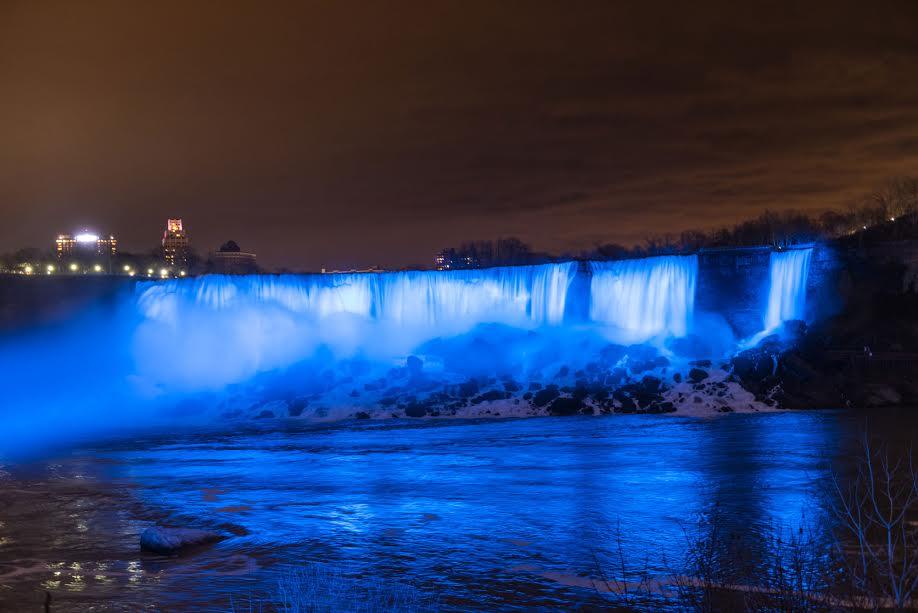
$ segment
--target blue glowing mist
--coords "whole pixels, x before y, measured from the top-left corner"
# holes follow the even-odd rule
[[[156,385],[187,389],[214,388],[243,380],[254,374],[286,366],[309,357],[322,347],[335,359],[360,357],[372,360],[383,360],[406,355],[433,338],[461,336],[480,324],[498,324],[521,329],[561,325],[565,315],[568,291],[578,266],[571,263],[447,272],[416,271],[375,274],[255,276],[214,276],[139,284],[136,301],[142,318],[136,334],[136,363],[144,379]]]
[[[620,332],[622,339],[631,342],[643,342],[655,337],[684,336],[690,330],[694,308],[698,258],[694,256],[670,256],[611,262],[591,262],[592,275],[590,293],[590,316],[593,321],[606,324]]]
[[[779,327],[784,321],[804,319],[806,302],[806,292],[812,249],[808,248],[770,253],[769,289],[767,306],[764,321],[765,331],[771,331]]]
[[[10,384],[0,414],[0,451],[38,439],[49,440],[179,420],[187,424],[193,415],[248,386],[244,392],[267,390],[261,383],[268,376],[291,395],[326,392],[330,381],[356,377],[384,377],[413,353],[424,358],[424,373],[439,378],[509,375],[549,381],[561,365],[584,369],[609,344],[649,343],[666,352],[669,339],[687,336],[722,339],[705,356],[723,355],[733,343],[732,333],[717,313],[694,313],[698,268],[697,256],[667,256],[628,261],[553,264],[444,272],[414,271],[371,274],[220,276],[141,282],[112,309],[86,312],[57,328],[23,332],[0,343],[0,367]],[[767,322],[802,316],[810,250],[776,253],[772,258]],[[350,407],[364,401],[345,396],[331,400]],[[343,385],[343,395],[356,389]]]

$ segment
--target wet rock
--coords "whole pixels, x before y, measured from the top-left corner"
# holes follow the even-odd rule
[[[674,373],[673,375],[673,379],[675,383],[680,383],[682,380],[682,375],[679,373]]]
[[[537,407],[541,407],[545,406],[550,402],[560,396],[560,393],[557,386],[553,385],[550,385],[545,388],[537,392],[533,397],[532,404]]]
[[[169,555],[177,553],[188,548],[212,543],[222,540],[222,536],[211,531],[183,528],[171,528],[156,526],[145,529],[141,535],[140,546],[142,550],[160,554]]]
[[[648,406],[645,411],[648,413],[664,413],[675,412],[676,409],[673,403],[666,401],[661,402],[655,402]]]
[[[708,359],[703,359],[701,360],[695,360],[688,362],[689,366],[701,368],[710,368],[712,365],[712,361]]]
[[[295,399],[288,402],[288,415],[292,417],[296,417],[300,416],[308,405],[308,401],[301,399]]]
[[[519,384],[511,379],[503,381],[504,390],[511,393],[515,392],[520,391],[521,387]]]
[[[600,352],[600,358],[603,363],[609,366],[614,366],[625,356],[627,349],[623,345],[611,344],[603,348]]]
[[[637,375],[654,369],[656,368],[656,363],[652,360],[648,360],[644,361],[636,361],[628,363],[628,369],[633,375]]]
[[[777,370],[778,357],[776,353],[758,348],[754,348],[739,353],[731,361],[732,372],[740,381],[744,387],[755,394],[759,394],[776,383],[773,378]]]
[[[637,405],[633,399],[627,395],[624,391],[619,389],[613,392],[613,398],[619,403],[615,410],[616,412],[627,413],[633,413],[637,411]]]
[[[510,397],[509,393],[498,390],[490,390],[470,400],[472,404],[480,404],[486,401],[494,401],[506,399]]]
[[[422,405],[415,403],[411,403],[413,404],[405,405],[404,412],[407,417],[419,418],[427,415],[427,408]]]
[[[548,413],[555,415],[572,415],[578,413],[584,406],[581,399],[573,398],[559,397],[554,399],[548,407]]]
[[[473,379],[470,379],[458,386],[457,394],[461,397],[465,398],[469,398],[476,395],[479,391],[480,388],[477,380]]]
[[[562,366],[557,373],[556,372],[555,378],[561,378],[566,377],[569,373],[569,367],[567,366]]]
[[[577,385],[571,393],[571,395],[578,400],[583,400],[590,395],[590,391],[585,382],[579,383],[579,381]]]
[[[275,416],[274,412],[270,410],[262,410],[259,414],[254,417],[257,419],[274,418]]]
[[[530,382],[528,389],[530,391],[536,391],[542,389],[542,384],[538,382]]]
[[[605,385],[610,386],[618,385],[625,381],[628,377],[627,372],[624,368],[618,367],[612,370],[604,379]]]
[[[362,412],[357,412],[355,416],[358,420],[370,419],[370,415],[366,412],[360,411]]]
[[[645,361],[652,362],[658,355],[657,349],[650,345],[646,344],[638,344],[627,347],[626,352],[630,361]]]
[[[420,374],[423,368],[423,361],[419,358],[413,355],[409,355],[406,360],[406,368],[411,375],[416,375]]]
[[[804,337],[807,331],[807,324],[801,320],[786,320],[782,325],[779,334],[788,342],[795,343]]]
[[[691,381],[695,383],[699,383],[709,378],[708,372],[700,368],[692,368],[689,372],[688,377]]]

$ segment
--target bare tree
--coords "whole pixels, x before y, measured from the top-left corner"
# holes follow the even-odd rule
[[[855,476],[847,487],[843,487],[839,478],[832,476],[837,497],[836,512],[845,531],[844,538],[839,539],[842,558],[845,562],[853,588],[869,599],[874,607],[891,606],[902,609],[912,606],[918,583],[918,527],[915,523],[914,513],[918,510],[918,477],[912,459],[912,449],[892,460],[888,445],[872,446],[869,437],[865,434],[862,456],[859,460]]]

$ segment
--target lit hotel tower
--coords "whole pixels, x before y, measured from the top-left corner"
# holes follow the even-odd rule
[[[164,233],[162,241],[163,252],[165,261],[169,266],[183,266],[187,265],[187,257],[188,239],[183,229],[182,219],[167,219],[167,227]]]

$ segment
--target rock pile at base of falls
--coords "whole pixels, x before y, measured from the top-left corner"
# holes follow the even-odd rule
[[[554,415],[593,415],[617,413],[676,413],[701,416],[722,413],[785,409],[819,409],[918,402],[918,386],[902,382],[881,385],[862,380],[833,360],[827,348],[826,332],[809,330],[803,322],[788,322],[775,335],[764,338],[755,346],[721,359],[699,359],[697,354],[686,357],[669,348],[666,356],[653,346],[605,344],[586,347],[580,356],[562,358],[552,355],[508,368],[485,369],[472,357],[468,366],[479,367],[476,372],[463,371],[430,355],[410,356],[394,366],[341,363],[310,371],[313,381],[308,387],[288,377],[281,386],[262,380],[237,396],[224,399],[220,411],[225,417],[328,420],[339,419],[461,417],[516,417]]]
[[[728,373],[708,360],[669,359],[652,346],[604,344],[572,361],[548,360],[542,366],[480,374],[464,374],[451,371],[427,357],[409,356],[401,365],[385,369],[358,369],[345,365],[321,371],[321,383],[310,390],[285,381],[272,398],[267,394],[273,387],[268,384],[254,385],[251,394],[224,402],[223,414],[228,417],[332,420],[339,419],[454,417],[517,417],[547,415],[590,415],[620,413],[670,413],[686,408],[697,414],[703,411],[729,412],[731,402],[740,401],[740,409],[758,410],[745,394],[738,400],[724,380]]]

